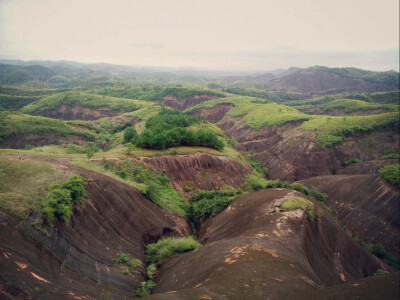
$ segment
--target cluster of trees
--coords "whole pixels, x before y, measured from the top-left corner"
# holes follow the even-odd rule
[[[199,119],[191,117],[181,112],[169,109],[162,109],[158,115],[151,118],[147,121],[145,130],[139,135],[137,135],[131,130],[124,134],[124,141],[133,135],[135,136],[130,140],[138,147],[152,149],[162,149],[184,145],[191,146],[206,146],[221,150],[224,148],[223,142],[219,140],[217,136],[214,132],[203,130],[193,131],[186,128],[194,123],[199,121]],[[126,134],[130,135],[125,139]]]

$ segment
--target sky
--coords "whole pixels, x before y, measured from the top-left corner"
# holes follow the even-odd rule
[[[264,71],[282,68],[321,65],[332,67],[357,67],[370,70],[399,70],[399,0],[232,0],[111,0],[0,0],[0,58],[31,60],[68,60],[90,63],[102,62],[138,66],[183,67],[224,71]]]

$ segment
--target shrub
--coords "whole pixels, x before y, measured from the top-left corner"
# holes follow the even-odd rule
[[[316,140],[322,147],[327,148],[332,147],[341,143],[342,143],[343,139],[343,137],[339,136],[324,134],[323,135],[319,135],[316,139]]]
[[[66,223],[72,213],[71,206],[72,208],[72,200],[71,195],[68,190],[60,188],[55,188],[49,191],[43,204],[42,210],[43,218],[47,220],[50,223],[57,221],[61,223]]]
[[[127,127],[129,128],[125,129],[123,138],[123,142],[126,143],[131,142],[133,139],[137,134],[137,132],[135,128],[133,127]]]
[[[77,204],[81,203],[82,198],[87,196],[86,190],[85,190],[84,186],[85,184],[83,178],[78,174],[73,174],[63,183],[62,187],[66,189],[70,192],[73,204]]]
[[[246,158],[247,163],[255,170],[260,174],[264,176],[265,177],[267,177],[268,173],[268,169],[263,167],[260,163],[250,158]]]
[[[147,270],[147,276],[151,279],[153,279],[156,273],[157,269],[157,268],[156,264],[151,264],[147,267],[146,272]]]
[[[346,166],[356,163],[360,162],[361,160],[357,158],[352,158],[344,162],[344,163]]]
[[[135,290],[134,291],[135,296],[140,298],[148,296],[151,292],[155,285],[154,281],[150,280],[144,282],[143,283],[142,281],[139,287]]]
[[[378,173],[381,178],[393,185],[399,186],[400,184],[400,166],[399,164],[395,164],[393,165],[389,165],[382,168],[378,170]]]
[[[400,154],[396,153],[390,153],[392,154],[387,154],[380,157],[381,160],[390,159],[400,159]]]
[[[151,264],[159,265],[163,262],[170,257],[174,256],[190,251],[200,248],[201,244],[190,236],[186,237],[176,238],[161,238],[158,242],[146,245],[146,261]]]
[[[299,197],[294,197],[286,200],[282,203],[280,208],[284,211],[288,211],[300,209],[304,211],[307,215],[310,220],[314,220],[318,219],[318,215],[317,215],[316,211],[311,203],[311,202],[306,199]]]
[[[189,212],[189,220],[193,227],[196,228],[200,222],[208,218],[212,217],[216,215],[224,209],[229,203],[235,199],[240,195],[241,191],[232,189],[233,190],[213,191],[198,191],[192,196],[191,201],[191,206]]]
[[[54,184],[49,186],[45,201],[42,205],[42,212],[43,218],[51,224],[55,221],[66,224],[72,214],[72,208],[73,204],[77,204],[81,203],[81,199],[87,195],[84,186],[84,182],[81,176],[77,174],[72,174],[62,185],[58,184]]]

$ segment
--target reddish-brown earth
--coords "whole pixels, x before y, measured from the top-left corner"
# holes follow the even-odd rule
[[[187,198],[191,195],[194,190],[209,190],[220,189],[225,185],[229,185],[237,189],[246,182],[245,175],[249,174],[254,170],[246,163],[240,162],[230,157],[224,156],[217,156],[204,153],[197,153],[188,155],[170,155],[150,157],[142,157],[140,161],[149,166],[157,170],[162,171],[169,177],[172,185],[177,189],[179,193]],[[183,188],[190,182],[193,189]]]
[[[110,108],[106,107],[92,108],[86,107],[79,104],[75,104],[72,106],[62,105],[59,109],[51,111],[46,111],[34,115],[39,115],[58,119],[67,120],[95,120],[99,119],[103,117],[120,115],[126,111],[122,109],[115,111],[110,110]]]
[[[291,181],[322,175],[328,175],[335,174],[343,168],[344,162],[352,158],[358,158],[362,160],[369,160],[378,159],[383,153],[383,147],[390,146],[399,152],[399,136],[395,131],[385,130],[360,136],[349,137],[340,145],[334,148],[324,149],[315,141],[317,133],[301,130],[301,122],[294,122],[281,126],[265,127],[257,131],[246,126],[240,118],[235,118],[225,115],[232,106],[226,105],[220,105],[210,109],[195,110],[194,115],[199,115],[214,123],[224,131],[227,136],[235,139],[240,143],[234,147],[242,153],[253,153],[252,157],[268,169],[270,178]]]
[[[175,109],[182,110],[186,109],[190,107],[201,103],[215,98],[215,96],[207,95],[193,95],[195,96],[190,96],[185,98],[181,100],[179,100],[174,96],[168,96],[164,97],[163,102],[166,105],[170,107]]]
[[[326,210],[313,201],[319,212],[319,220],[310,221],[303,211],[279,212],[276,207],[285,199],[295,196],[305,197],[296,191],[281,189],[271,189],[248,194],[236,200],[217,216],[202,224],[198,236],[200,241],[204,244],[202,248],[171,259],[162,265],[156,277],[157,285],[150,299],[277,299],[296,295],[322,287],[362,278],[371,275],[378,269],[382,267],[377,260],[354,242],[336,223]]]
[[[144,245],[157,240],[163,236],[181,236],[190,234],[190,229],[185,219],[167,212],[156,206],[131,187],[108,177],[76,167],[68,165],[65,159],[39,158],[49,162],[68,173],[72,172],[81,174],[87,182],[86,188],[88,196],[83,205],[74,209],[74,213],[68,225],[44,226],[51,236],[47,237],[31,225],[35,217],[31,215],[26,222],[3,213],[0,214],[0,299],[61,299],[79,297],[74,299],[99,299],[102,293],[111,293],[114,299],[131,299],[133,289],[144,279],[145,265]],[[130,253],[131,257],[143,261],[143,266],[138,268],[139,273],[131,276],[123,275],[122,268],[114,265],[112,260],[118,252]]]
[[[387,183],[374,174],[357,174],[353,175],[343,175],[313,177],[300,182],[308,187],[315,186],[319,191],[328,194],[326,205],[330,208],[333,215],[338,217],[342,224],[346,226],[354,236],[358,237],[370,244],[374,244],[378,242],[383,244],[389,252],[396,253],[400,253],[400,225],[399,214],[400,208],[399,197],[400,189]]]

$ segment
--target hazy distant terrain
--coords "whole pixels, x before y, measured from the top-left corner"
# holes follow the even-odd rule
[[[395,71],[380,72],[351,68],[314,67],[281,69],[255,73],[217,72],[178,68],[151,68],[106,64],[86,64],[69,61],[38,61],[0,60],[0,291],[3,299],[128,299],[148,296],[152,299],[266,299],[322,297],[346,298],[347,293],[366,299],[377,297],[397,298],[400,247],[399,196],[400,192],[399,161],[399,73]]]

